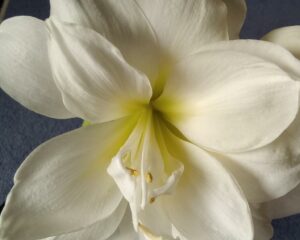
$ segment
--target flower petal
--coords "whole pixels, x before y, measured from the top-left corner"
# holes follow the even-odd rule
[[[129,209],[127,207],[127,210],[124,215],[122,220],[115,232],[112,235],[107,238],[104,236],[106,240],[146,240],[137,234],[135,231],[132,224],[131,213]],[[75,240],[90,240],[90,238],[76,238],[75,235],[76,233],[70,233],[72,234],[66,235],[67,236],[66,240],[70,239]],[[101,223],[108,224],[110,220],[104,220],[96,223],[92,226],[96,228],[96,225],[101,229],[106,226],[101,225],[103,224]],[[65,240],[64,236],[59,236],[60,237],[52,237],[45,239],[41,239],[44,240]],[[90,234],[90,229],[92,228],[89,228],[87,232],[84,228],[82,231],[78,232],[78,234],[81,234],[80,237],[83,236],[87,236],[82,234],[89,234]],[[103,236],[98,236],[97,240],[99,240],[103,239]],[[68,238],[69,236],[73,236],[75,238]],[[97,229],[93,229],[98,232],[99,230]],[[94,233],[93,235],[90,237],[94,237]],[[110,229],[110,226],[107,227]]]
[[[251,207],[251,209],[253,220],[255,235],[254,240],[268,240],[272,238],[273,234],[273,228],[271,224],[271,220],[265,216],[263,209],[261,206],[262,205],[256,205],[258,206],[252,204]]]
[[[252,202],[265,202],[283,196],[300,183],[300,163],[298,159],[300,155],[299,140],[299,126],[297,129],[293,126],[293,130],[297,130],[298,136],[291,131],[287,131],[274,142],[262,148],[256,149],[252,151],[241,153],[225,155],[220,155],[216,156],[235,177],[246,194],[248,200]]]
[[[115,232],[124,216],[126,208],[128,204],[125,200],[123,200],[113,213],[108,217],[93,224],[77,232],[73,232],[68,234],[54,237],[53,237],[48,240],[105,240],[107,239]]]
[[[65,104],[70,111],[84,119],[93,122],[99,122],[108,121],[123,117],[131,114],[138,109],[144,104],[148,103],[151,97],[152,93],[150,84],[146,76],[140,73],[126,63],[119,52],[115,47],[99,34],[92,30],[76,25],[66,24],[50,18],[47,23],[51,35],[49,55],[55,80],[62,92]]]
[[[70,0],[66,1],[56,0],[51,0],[51,15],[65,22],[74,23],[89,28],[93,29],[99,33],[118,48],[128,63],[146,74],[151,81],[154,81],[161,65],[160,61],[162,58],[160,48],[158,45],[155,34],[143,12],[134,0],[121,1],[115,0],[106,1],[98,0]]]
[[[225,157],[224,154],[217,156],[234,175],[243,189],[249,201],[256,202],[262,202],[277,198],[287,193],[299,183],[299,173],[300,167],[298,161],[300,150],[299,144],[300,128],[299,123],[300,119],[298,115],[292,124],[276,141],[261,148],[249,152],[229,155]],[[300,62],[284,49],[272,43],[253,40],[237,40],[239,41],[222,42],[204,47],[201,51],[209,51],[216,50],[225,51],[229,49],[233,51],[241,52],[254,55],[267,61],[274,63],[287,73],[292,78],[299,81],[300,77]]]
[[[175,239],[179,236],[175,228],[172,224],[167,213],[164,208],[163,201],[163,197],[158,199],[153,202],[154,203],[148,205],[140,212],[139,217],[139,233],[143,236],[155,236],[159,240]],[[183,238],[179,238],[183,240],[185,239]]]
[[[300,185],[297,186],[297,187],[287,194],[283,196],[282,197],[266,203],[264,205],[265,210],[266,208],[267,215],[268,215],[270,219],[274,219],[281,218],[300,213]]]
[[[162,197],[164,203],[164,207],[171,222],[181,234],[187,239],[199,239],[199,235],[204,240],[219,240],[228,239],[232,240],[249,239],[253,240],[253,233],[251,213],[247,202],[235,181],[225,169],[210,155],[196,146],[193,145],[169,134],[166,141],[170,153],[185,162],[185,170],[181,179],[179,182],[175,192],[171,195]]]
[[[8,19],[1,24],[0,29],[0,87],[12,97],[20,103],[31,110],[50,117],[59,118],[69,118],[73,116],[65,107],[62,101],[62,97],[53,80],[47,53],[47,40],[46,27],[44,22],[38,19],[30,17],[21,16]]]
[[[131,212],[128,208],[122,221],[118,228],[111,237],[110,237],[106,240],[144,240],[140,238],[139,239],[138,233],[135,232],[132,222]]]
[[[170,122],[176,126],[188,139],[199,145],[215,151],[228,152],[235,152],[253,149],[266,145],[278,137],[289,125],[294,119],[298,111],[298,103],[299,85],[286,73],[274,64],[248,54],[234,51],[227,51],[211,50],[193,55],[178,64],[167,84],[161,97],[154,103],[156,108],[160,110]]]
[[[110,160],[124,142],[135,123],[132,119],[123,119],[117,121],[85,127],[57,137],[43,144],[30,154],[18,171],[15,177],[15,185],[8,197],[6,205],[1,216],[0,230],[0,238],[4,240],[13,239],[20,239],[29,240],[49,237],[79,230],[111,215],[117,207],[123,198],[116,185],[106,172],[106,168]]]
[[[262,39],[263,40],[269,41],[277,44],[280,45],[288,50],[292,53],[299,59],[300,59],[300,49],[299,45],[300,41],[300,26],[291,26],[287,27],[284,27],[276,29],[272,31],[265,35]]]
[[[300,80],[300,64],[299,60],[292,56],[290,52],[276,44],[268,42],[256,40],[234,40],[232,41],[226,41],[215,43],[208,45],[204,46],[203,48],[199,49],[199,52],[204,51],[217,51],[215,50],[223,51],[227,51],[227,50],[240,52],[249,54],[263,59],[276,65],[286,72],[292,78],[296,80]]]
[[[229,35],[230,39],[238,39],[239,37],[240,31],[244,22],[246,15],[246,4],[245,0],[224,0],[222,1],[226,4],[228,11],[228,27]]]
[[[171,52],[179,53],[181,55],[188,55],[194,52],[202,45],[209,43],[228,39],[227,22],[227,11],[226,6],[222,1],[214,0],[189,0],[185,1],[177,0],[154,0],[150,1],[146,0],[138,0],[138,2],[148,18],[156,33],[159,41],[164,47],[171,50]]]

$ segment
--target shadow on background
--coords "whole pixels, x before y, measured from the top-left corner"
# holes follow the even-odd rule
[[[4,202],[0,207],[0,213],[1,213],[4,207]]]

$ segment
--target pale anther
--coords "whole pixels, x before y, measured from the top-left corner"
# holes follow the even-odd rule
[[[162,240],[162,238],[160,237],[155,236],[151,231],[151,230],[144,225],[140,223],[138,223],[138,226],[141,231],[147,236],[147,239],[156,240]]]
[[[151,204],[155,202],[156,198],[155,197],[151,197],[153,198],[150,198],[149,203]]]
[[[139,173],[136,169],[126,167],[126,169],[131,173],[129,174],[136,177],[140,174]]]
[[[146,182],[148,183],[152,183],[153,179],[153,177],[151,173],[149,171],[146,175]]]

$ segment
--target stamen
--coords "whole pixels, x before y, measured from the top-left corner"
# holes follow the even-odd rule
[[[127,167],[125,168],[131,173],[129,174],[135,177],[137,177],[139,174],[139,172],[135,169]]]
[[[140,223],[138,223],[139,230],[141,230],[141,231],[145,236],[146,237],[148,238],[146,239],[158,240],[162,240],[162,238],[153,234],[151,230],[144,225]]]
[[[146,175],[146,182],[148,183],[152,183],[153,179],[153,177],[151,173],[149,171]]]
[[[156,198],[155,197],[151,197],[153,198],[150,198],[149,203],[151,204],[155,202]]]

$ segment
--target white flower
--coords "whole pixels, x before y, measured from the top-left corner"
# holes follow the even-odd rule
[[[179,1],[99,1],[51,0],[51,16],[45,23],[29,17],[18,17],[7,20],[0,26],[0,82],[3,89],[22,104],[36,112],[58,118],[80,117],[93,124],[55,138],[38,147],[24,162],[15,176],[15,185],[9,195],[1,217],[0,240],[33,240],[37,239],[66,240],[133,239],[141,237],[148,239],[231,240],[269,239],[273,232],[261,210],[266,202],[282,197],[298,185],[300,181],[299,151],[300,131],[298,123],[300,64],[289,52],[271,43],[239,40],[223,41],[237,37],[243,18],[239,11],[245,4],[241,1]]]
[[[279,28],[272,31],[265,35],[262,39],[268,41],[278,44],[287,49],[291,52],[299,59],[300,59],[300,50],[299,46],[300,36],[300,26],[298,25],[296,26],[291,26]]]

